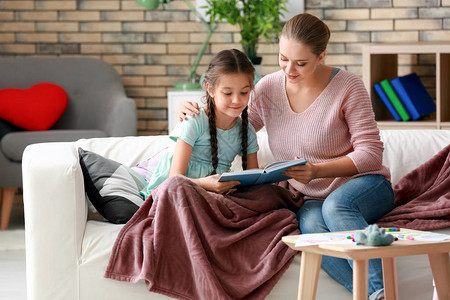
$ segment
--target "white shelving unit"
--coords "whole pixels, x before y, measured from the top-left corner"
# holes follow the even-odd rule
[[[363,47],[363,81],[370,95],[378,124],[381,129],[450,129],[450,43],[435,43],[418,42],[414,43],[400,43],[378,44],[370,44]],[[435,56],[436,70],[436,114],[429,120],[424,120],[401,122],[396,122],[377,95],[373,88],[374,84],[379,82],[384,79],[392,79],[398,76],[398,54],[431,54]]]
[[[169,91],[168,94],[168,132],[170,133],[179,121],[178,122],[177,115],[178,111],[182,103],[186,101],[197,102],[201,104],[203,100],[205,95],[205,91],[201,90],[196,91]]]

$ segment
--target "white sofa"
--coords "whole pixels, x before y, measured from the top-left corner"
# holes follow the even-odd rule
[[[83,177],[78,158],[77,147],[90,150],[129,166],[144,160],[172,142],[166,136],[143,137],[104,138],[86,139],[70,143],[47,143],[30,145],[26,148],[23,158],[23,190],[25,209],[27,288],[28,299],[109,299],[168,299],[165,296],[148,292],[143,281],[134,284],[106,279],[103,276],[114,241],[123,225],[116,225],[102,221],[96,221],[88,218],[88,208],[83,181]],[[385,130],[380,133],[385,145],[384,164],[391,169],[394,184],[405,174],[430,158],[450,142],[450,131],[426,130]],[[426,256],[401,257],[397,260],[399,292],[399,299],[418,300],[431,299],[433,294],[432,277]],[[296,256],[294,261],[272,291],[267,299],[296,299],[300,265],[300,256]],[[352,299],[351,294],[321,271],[319,282],[317,299]],[[259,154],[260,164],[265,165],[273,159],[269,151],[266,134],[261,131],[258,135],[261,150]],[[449,228],[439,231],[450,233]]]

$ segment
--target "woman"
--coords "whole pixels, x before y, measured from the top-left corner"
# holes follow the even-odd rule
[[[394,208],[394,194],[389,180],[390,176],[389,170],[382,165],[382,157],[383,147],[368,94],[360,78],[349,72],[323,64],[326,54],[326,48],[330,35],[329,27],[316,17],[305,13],[295,16],[286,23],[280,36],[279,49],[279,64],[282,70],[265,76],[255,87],[255,97],[251,99],[248,112],[249,121],[257,131],[263,127],[267,130],[271,150],[277,160],[284,160],[300,157],[309,161],[304,165],[290,168],[285,174],[294,178],[288,181],[292,188],[305,195],[305,201],[297,214],[302,233],[316,233],[363,229]],[[322,260],[322,268],[333,278],[352,292],[353,286],[351,261],[324,256]],[[383,299],[384,295],[381,260],[369,261],[369,299]],[[185,103],[184,113],[199,113],[194,103]]]

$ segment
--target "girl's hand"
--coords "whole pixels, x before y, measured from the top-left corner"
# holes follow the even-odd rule
[[[288,176],[289,176],[298,181],[304,184],[310,183],[309,182],[313,179],[317,178],[316,175],[317,171],[317,167],[309,162],[308,163],[307,161],[305,165],[301,165],[295,166],[288,168],[289,169],[281,174]]]
[[[179,120],[180,121],[187,120],[187,117],[190,116],[194,116],[195,114],[199,115],[200,111],[199,113],[198,107],[199,109],[199,104],[196,102],[191,102],[185,101],[187,102],[183,102],[178,112],[177,116]]]
[[[237,189],[232,188],[240,183],[239,181],[234,181],[220,182],[218,181],[221,175],[219,174],[214,174],[216,175],[211,175],[203,178],[197,179],[200,186],[209,191],[210,191],[221,194],[228,194],[233,192]]]

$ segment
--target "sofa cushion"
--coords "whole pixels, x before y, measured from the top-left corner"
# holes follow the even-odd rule
[[[85,189],[89,200],[100,214],[109,221],[116,224],[124,224],[129,220],[143,203],[144,201],[139,192],[146,184],[145,180],[141,175],[129,168],[113,160],[108,159],[96,153],[78,148],[80,163],[82,170],[84,179]]]
[[[52,83],[38,83],[27,89],[12,88],[8,88],[0,90],[0,118],[1,118],[21,128],[29,130],[47,130],[53,126],[63,114],[68,104],[68,95],[62,87]]]
[[[21,162],[24,149],[31,144],[47,142],[73,142],[82,138],[98,138],[108,136],[103,131],[97,130],[50,130],[46,131],[25,131],[13,132],[6,134],[0,142],[1,150],[7,158],[13,161]]]

